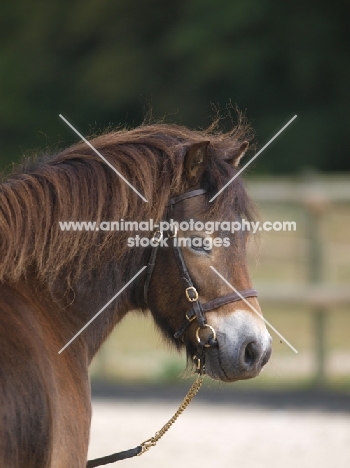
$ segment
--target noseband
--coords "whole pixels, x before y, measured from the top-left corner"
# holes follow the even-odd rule
[[[183,340],[183,336],[186,331],[192,322],[197,321],[198,326],[196,331],[197,347],[196,352],[193,358],[196,366],[197,372],[201,374],[205,372],[204,359],[204,349],[210,347],[218,345],[216,338],[216,332],[214,328],[206,322],[205,313],[210,312],[224,305],[239,301],[243,298],[257,297],[257,291],[253,289],[242,290],[238,293],[232,293],[218,297],[205,303],[200,302],[198,292],[194,285],[185,262],[181,248],[176,241],[177,235],[177,230],[174,225],[174,230],[170,229],[165,231],[168,238],[172,240],[172,246],[181,277],[184,282],[185,290],[185,296],[192,306],[187,312],[183,322],[174,335],[175,338]],[[147,305],[148,290],[155,265],[157,252],[164,233],[158,230],[155,231],[151,240],[152,249],[147,267],[147,274],[144,285],[144,300]],[[167,206],[167,220],[169,223],[169,214],[173,210],[175,205],[182,202],[187,199],[205,194],[207,191],[204,189],[196,189],[178,196],[170,199]],[[210,329],[211,337],[204,342],[200,337],[200,331],[206,328]]]

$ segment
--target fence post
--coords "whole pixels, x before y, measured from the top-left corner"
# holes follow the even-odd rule
[[[308,280],[311,285],[323,283],[324,279],[324,258],[322,232],[322,220],[327,204],[324,196],[321,191],[317,188],[316,178],[314,174],[309,174],[306,183],[306,191],[304,200],[307,216],[308,246]],[[313,311],[313,320],[315,336],[315,360],[316,364],[315,383],[318,387],[324,386],[326,378],[325,363],[326,365],[326,322],[327,312],[325,307],[317,306]]]

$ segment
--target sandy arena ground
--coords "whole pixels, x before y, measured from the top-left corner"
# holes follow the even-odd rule
[[[345,468],[350,467],[350,413],[295,409],[274,409],[252,406],[245,408],[236,404],[217,405],[195,400],[158,444],[141,457],[123,461],[113,465],[106,465],[122,468],[166,468],[191,467],[210,468],[214,467],[251,468]],[[143,402],[123,399],[113,401],[93,399],[93,417],[89,458],[103,456],[114,452],[131,448],[153,435],[172,415],[177,408],[178,401],[157,403],[153,401]]]

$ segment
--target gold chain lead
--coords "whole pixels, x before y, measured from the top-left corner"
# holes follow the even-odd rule
[[[187,393],[175,414],[172,417],[154,436],[140,444],[142,448],[141,452],[137,455],[139,456],[148,451],[151,447],[155,446],[159,439],[169,430],[172,425],[178,418],[187,407],[198,392],[204,380],[202,375],[198,374],[197,378]]]

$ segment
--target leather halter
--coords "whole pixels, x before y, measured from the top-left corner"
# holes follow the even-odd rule
[[[175,334],[174,337],[178,339],[182,339],[184,333],[193,321],[197,319],[198,325],[196,336],[198,342],[196,353],[193,357],[198,373],[197,381],[193,385],[175,414],[161,430],[157,432],[155,436],[149,439],[133,449],[117,453],[104,457],[88,461],[86,468],[91,468],[112,463],[113,462],[140,455],[156,444],[157,442],[175,421],[198,391],[203,381],[202,373],[205,374],[204,357],[204,348],[217,345],[215,330],[206,323],[205,313],[213,310],[223,305],[241,300],[241,297],[257,297],[257,292],[253,289],[244,290],[239,292],[239,294],[233,293],[221,296],[202,304],[199,298],[198,292],[194,286],[183,256],[181,248],[176,244],[176,231],[167,231],[168,238],[173,240],[173,247],[176,260],[180,270],[181,276],[185,283],[185,292],[187,300],[194,305],[186,314],[184,322]],[[163,236],[162,231],[155,231],[151,240],[152,249],[147,269],[147,274],[144,285],[144,300],[147,305],[147,298],[148,290],[155,264],[158,249]],[[173,209],[174,205],[183,201],[189,198],[205,194],[207,190],[201,189],[196,189],[173,198],[168,201],[168,212]],[[205,328],[209,328],[213,336],[205,342],[200,339],[199,332]]]
[[[192,304],[192,308],[186,313],[184,321],[174,335],[175,339],[182,339],[185,332],[192,322],[196,320],[198,325],[196,336],[198,342],[196,353],[193,357],[197,367],[197,372],[202,373],[205,371],[204,366],[204,348],[217,345],[215,330],[206,323],[205,313],[210,312],[215,309],[224,305],[242,300],[242,298],[257,297],[257,291],[253,289],[242,290],[238,293],[231,293],[215,298],[203,304],[199,299],[198,292],[194,286],[182,253],[181,247],[176,243],[177,233],[176,228],[174,231],[170,230],[167,231],[167,237],[173,241],[172,245],[175,256],[180,272],[181,277],[184,281],[185,285],[185,294],[188,301]],[[144,285],[144,300],[147,305],[148,290],[152,275],[155,265],[157,252],[164,233],[158,230],[154,232],[153,236],[151,240],[152,249],[147,269],[147,274]],[[169,211],[173,210],[174,206],[178,203],[190,198],[205,194],[207,191],[204,189],[196,189],[178,196],[170,199],[167,206],[168,211],[167,216],[167,221],[169,218]],[[205,328],[209,328],[213,336],[205,342],[200,339],[199,332]]]

